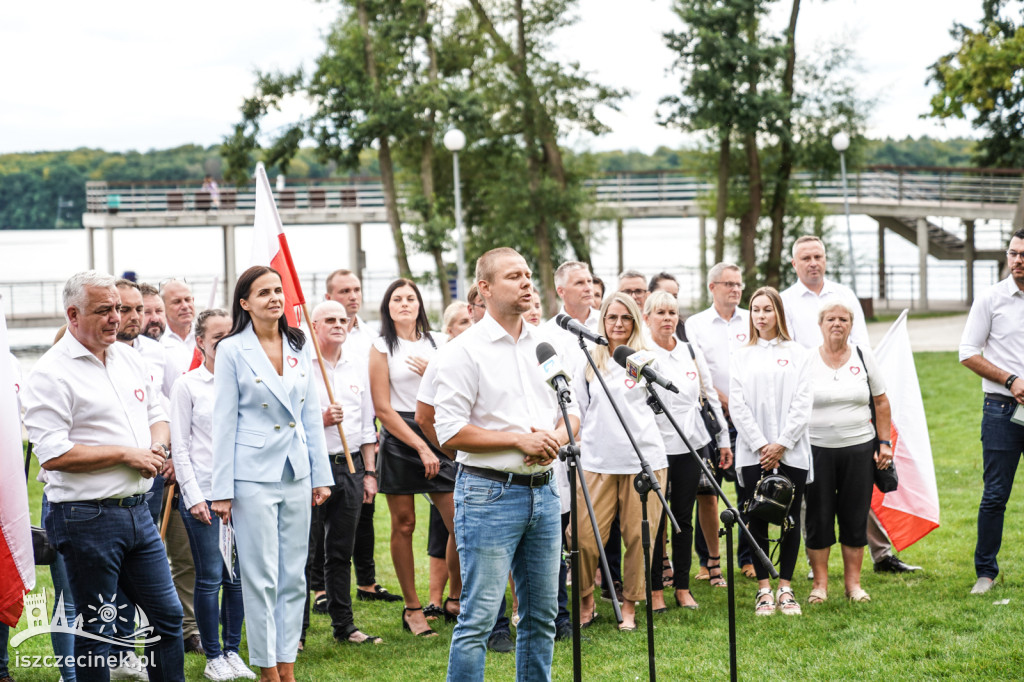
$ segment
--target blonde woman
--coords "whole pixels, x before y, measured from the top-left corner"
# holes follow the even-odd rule
[[[792,341],[787,328],[784,308],[778,291],[771,287],[763,287],[754,292],[750,301],[750,342],[734,354],[730,370],[730,413],[738,433],[735,456],[738,479],[741,486],[741,503],[750,497],[763,473],[780,472],[793,482],[794,492],[790,513],[793,523],[781,540],[778,591],[773,597],[767,569],[758,562],[754,563],[759,588],[755,600],[755,614],[769,616],[778,610],[787,615],[801,615],[801,610],[792,590],[791,582],[800,546],[800,510],[811,462],[808,428],[813,398],[809,354],[803,347]],[[750,531],[763,551],[769,553],[767,521],[752,517],[749,521]]]
[[[608,386],[611,396],[606,395],[592,368],[585,361],[576,368],[573,386],[581,409],[580,463],[591,497],[601,536],[605,539],[615,517],[619,516],[622,536],[626,546],[623,576],[622,631],[635,631],[635,604],[645,598],[645,580],[650,568],[644,561],[641,532],[642,511],[640,497],[633,487],[633,479],[640,470],[640,462],[612,406],[612,402],[619,407],[631,433],[662,487],[666,484],[668,463],[664,445],[653,411],[646,404],[646,394],[612,358],[615,350],[624,345],[636,350],[646,350],[639,309],[631,297],[616,292],[606,300],[601,309],[598,328],[610,342],[608,347],[599,346],[592,351],[597,367]],[[591,524],[581,522],[579,540],[581,585],[581,626],[587,627],[596,615],[593,594],[598,551]],[[662,516],[662,506],[657,496],[651,494],[648,498],[648,518],[652,520],[651,537],[656,532],[657,520]],[[580,487],[578,504],[585,508]]]

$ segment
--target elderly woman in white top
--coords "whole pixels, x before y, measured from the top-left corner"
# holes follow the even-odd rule
[[[667,483],[668,463],[663,442],[652,410],[646,403],[646,393],[611,357],[620,344],[638,350],[646,350],[641,329],[640,312],[632,298],[617,292],[607,299],[601,309],[599,327],[609,341],[608,347],[598,346],[593,351],[595,363],[608,385],[611,396],[606,395],[591,367],[583,360],[574,373],[574,391],[578,399],[583,423],[580,436],[581,466],[590,494],[602,539],[606,536],[617,513],[626,550],[624,564],[623,597],[621,631],[635,630],[635,603],[645,598],[645,578],[651,567],[644,562],[641,531],[642,514],[640,497],[633,487],[634,476],[640,471],[640,463],[611,405],[612,400],[620,409],[631,433],[662,487]],[[579,541],[581,585],[577,586],[581,594],[581,626],[588,627],[595,615],[593,586],[598,559],[598,550],[591,523],[579,523]],[[654,522],[650,535],[655,535],[657,519],[662,516],[662,506],[657,495],[648,496],[648,518]],[[585,510],[581,487],[578,492],[578,505]]]
[[[870,602],[869,594],[860,585],[861,568],[867,537],[866,526],[873,488],[873,469],[891,467],[890,410],[883,380],[870,349],[851,346],[848,342],[855,314],[843,302],[827,302],[820,311],[818,319],[824,342],[811,357],[814,403],[809,430],[815,480],[807,487],[806,538],[807,553],[814,573],[814,583],[807,602],[820,603],[827,599],[828,561],[831,547],[836,541],[835,525],[838,520],[846,594],[851,601]],[[877,423],[872,424],[870,400],[874,402]],[[876,433],[879,446],[876,452]]]
[[[777,594],[773,597],[767,569],[755,561],[759,589],[755,601],[755,614],[772,615],[777,609],[787,615],[798,615],[802,612],[792,590],[791,581],[798,555],[801,535],[799,513],[810,466],[810,447],[807,430],[812,404],[809,355],[807,351],[791,340],[786,326],[784,309],[778,291],[771,287],[763,287],[752,294],[750,305],[750,343],[734,355],[730,371],[730,412],[738,433],[735,456],[743,501],[750,498],[763,473],[780,472],[794,484],[794,495],[790,511],[793,526],[782,536],[779,564],[780,579]],[[768,553],[768,522],[753,517],[748,521],[751,532],[763,552]]]
[[[238,655],[243,621],[242,588],[236,565],[233,577],[224,564],[219,545],[221,521],[210,509],[212,491],[211,478],[213,462],[212,435],[213,408],[215,393],[213,376],[217,343],[229,333],[232,321],[226,309],[213,309],[201,312],[195,323],[196,344],[203,355],[204,363],[175,382],[170,399],[172,450],[177,482],[181,491],[180,510],[188,536],[195,567],[194,609],[207,662],[204,676],[215,681],[243,677],[252,679],[256,677]],[[223,648],[218,630],[223,627]]]
[[[672,381],[679,390],[678,394],[666,391],[659,394],[691,445],[703,459],[710,460],[710,437],[701,417],[699,398],[703,386],[712,387],[711,374],[700,349],[678,339],[675,334],[679,318],[677,301],[672,294],[660,290],[652,293],[645,302],[644,321],[654,344],[652,349],[658,360],[661,373]],[[698,605],[689,588],[689,574],[692,556],[694,503],[699,500],[699,517],[710,554],[708,567],[712,586],[725,586],[719,556],[717,496],[696,494],[702,471],[666,416],[657,415],[657,421],[668,455],[669,504],[681,530],[672,537],[673,582],[676,603],[683,608],[696,609]],[[728,467],[733,462],[728,430],[723,428],[717,437],[722,467]],[[660,571],[655,573],[653,603],[654,608],[665,608]],[[726,424],[716,392],[713,389],[704,392],[720,423]],[[659,528],[653,556],[662,556],[662,532]]]

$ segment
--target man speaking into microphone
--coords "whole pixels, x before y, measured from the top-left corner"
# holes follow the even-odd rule
[[[494,623],[510,569],[516,584],[521,618],[517,633],[516,660],[517,680],[550,680],[557,608],[557,583],[561,544],[560,502],[551,467],[568,435],[553,391],[537,364],[537,347],[542,341],[535,330],[521,321],[532,300],[531,272],[525,260],[512,248],[498,248],[487,252],[477,261],[475,278],[487,310],[482,320],[460,336],[459,342],[438,358],[435,428],[440,443],[457,451],[458,470],[455,492],[455,534],[464,576],[460,615],[452,636],[447,680],[483,680],[487,638]],[[578,411],[572,406],[568,424],[574,431],[579,427]]]

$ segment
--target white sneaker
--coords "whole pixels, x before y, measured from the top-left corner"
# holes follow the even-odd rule
[[[122,664],[110,669],[110,680],[125,680],[148,681],[148,672],[134,652],[129,652],[123,655],[117,654]]]
[[[235,673],[232,667],[223,655],[216,658],[208,659],[204,672],[205,677],[216,682],[226,682],[235,678]]]
[[[253,679],[257,679],[257,675],[245,663],[238,653],[233,651],[224,653],[224,657],[234,673],[236,678]]]

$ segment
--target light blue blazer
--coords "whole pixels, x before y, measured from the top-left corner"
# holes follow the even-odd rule
[[[213,449],[212,500],[234,499],[234,481],[281,482],[286,462],[291,464],[296,480],[311,475],[311,487],[335,485],[324,436],[317,385],[313,373],[309,340],[298,353],[283,339],[283,376],[278,376],[251,325],[239,334],[223,339],[217,346],[215,373],[215,398],[213,420]]]

